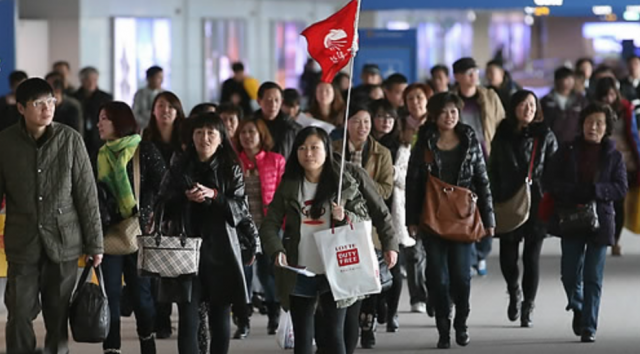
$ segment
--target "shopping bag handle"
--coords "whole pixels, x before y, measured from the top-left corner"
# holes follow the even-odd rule
[[[353,232],[354,228],[353,224],[348,216],[348,215],[345,214],[345,219],[347,220],[347,224],[350,225],[351,230],[352,230]],[[336,221],[332,220],[331,231],[332,229],[332,234],[335,234],[335,222]]]
[[[156,214],[156,219],[154,229],[151,233],[152,236],[155,236],[155,242],[157,247],[159,247],[161,243],[161,239],[163,235],[162,231],[162,227],[164,220],[165,203],[159,203],[156,209],[161,209]],[[179,235],[182,247],[185,247],[187,242],[187,232],[186,234],[184,214],[180,223],[180,235]]]
[[[93,259],[89,258],[86,263],[82,274],[78,283],[78,287],[84,286],[87,282],[90,273],[92,268],[95,268],[96,275],[98,279],[98,284],[101,290],[102,294],[106,297],[106,290],[104,284],[103,273],[100,265],[93,267]]]

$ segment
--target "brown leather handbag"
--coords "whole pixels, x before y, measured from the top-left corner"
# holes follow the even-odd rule
[[[478,196],[469,189],[449,184],[430,174],[434,159],[433,152],[427,149],[425,153],[424,160],[429,168],[429,175],[427,179],[425,196],[421,220],[421,226],[424,231],[450,241],[465,243],[472,243],[480,240],[487,235],[477,205]]]

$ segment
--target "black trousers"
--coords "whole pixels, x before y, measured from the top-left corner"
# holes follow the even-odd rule
[[[427,289],[426,270],[428,261],[427,260],[427,253],[422,239],[417,237],[415,246],[401,249],[404,253],[406,265],[407,277],[407,282],[410,295],[410,301],[411,305],[421,302],[426,303],[427,301]]]
[[[36,349],[36,338],[32,323],[40,311],[42,311],[46,331],[45,342],[45,352],[50,353],[68,353],[68,311],[70,299],[76,282],[78,269],[77,260],[60,263],[54,263],[43,253],[37,263],[29,264],[20,264],[9,262],[5,299],[5,303],[8,313],[8,319],[6,327],[6,343],[7,353],[14,354],[21,354],[34,353]]]
[[[509,237],[509,235],[504,235],[500,240],[500,262],[502,273],[507,284],[507,288],[511,292],[515,291],[520,288],[519,276],[520,272],[518,263],[519,259],[519,251],[521,240],[523,240],[524,246],[522,254],[523,265],[522,288],[525,302],[534,303],[538,289],[540,274],[539,264],[541,251],[544,239],[541,235],[527,235],[524,237]]]
[[[625,200],[623,199],[618,201],[614,201],[615,219],[615,243],[618,244],[624,227],[625,217]]]

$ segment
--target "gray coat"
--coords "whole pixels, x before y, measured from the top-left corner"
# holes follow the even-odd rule
[[[75,260],[83,254],[103,254],[103,240],[95,181],[87,152],[81,136],[72,128],[54,122],[47,128],[45,133],[38,143],[29,135],[23,119],[19,123],[0,133],[0,198],[6,197],[5,251],[9,262],[20,263],[38,263],[43,248],[52,261],[57,263]]]

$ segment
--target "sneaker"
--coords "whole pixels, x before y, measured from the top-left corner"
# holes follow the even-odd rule
[[[418,302],[416,303],[411,305],[411,312],[414,313],[426,313],[427,311],[427,307],[426,303],[422,302]]]
[[[486,276],[487,274],[487,267],[486,260],[481,260],[478,262],[477,269],[477,274],[480,276]]]

